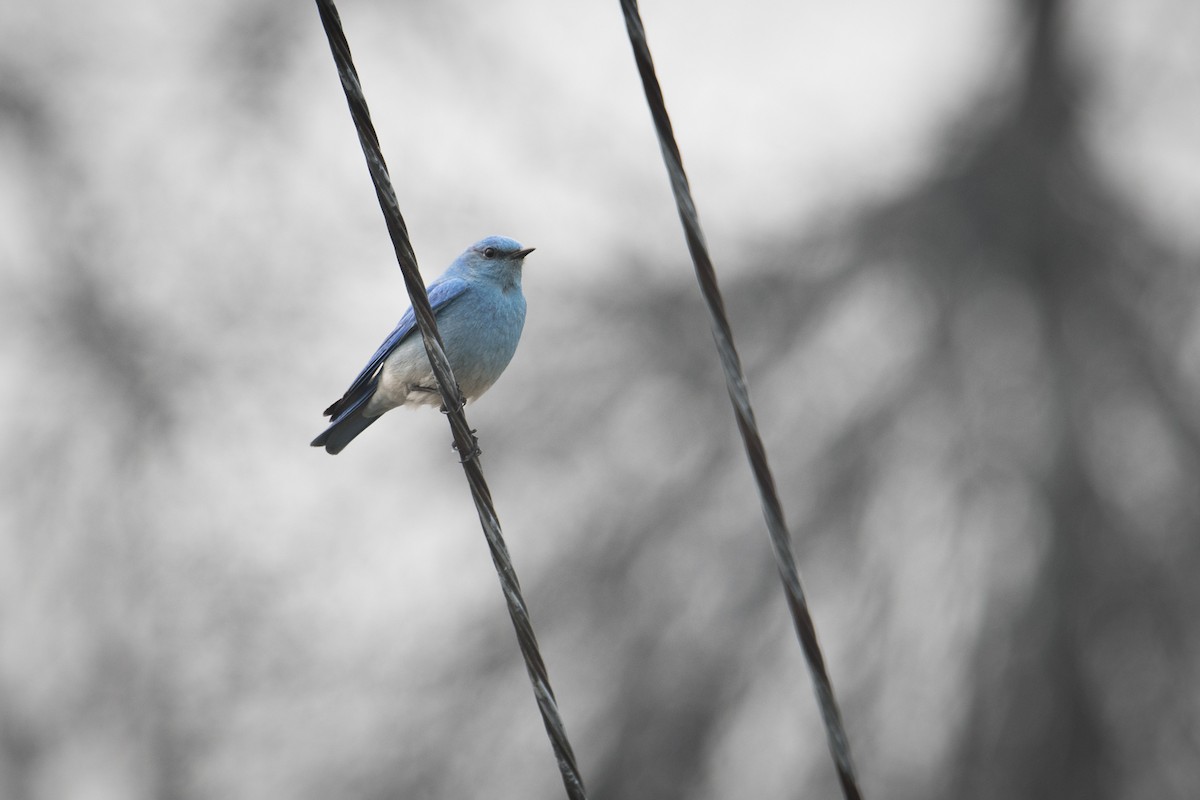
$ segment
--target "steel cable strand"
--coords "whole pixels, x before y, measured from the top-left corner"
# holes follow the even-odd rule
[[[801,583],[780,501],[750,401],[743,372],[713,266],[707,249],[679,150],[653,64],[636,0],[620,0],[631,45],[657,135],[700,289],[710,313],[712,333],[723,369],[738,428],[759,490],[765,521],[790,613],[809,669],[831,752],[844,796],[849,800],[858,800],[862,797],[854,769],[849,742]]]
[[[474,503],[493,560],[542,719],[570,800],[587,800],[584,785],[554,695],[517,576],[505,544],[489,490],[480,465],[476,440],[463,411],[464,402],[450,367],[398,203],[337,10],[331,0],[315,0],[368,167],[413,308],[415,316],[436,380]]]

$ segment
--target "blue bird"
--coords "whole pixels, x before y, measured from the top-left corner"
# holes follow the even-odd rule
[[[533,250],[508,237],[490,236],[469,247],[427,289],[453,373],[464,399],[475,400],[494,384],[513,357],[522,331],[527,308],[521,285],[523,260]],[[329,454],[336,454],[387,411],[400,406],[441,405],[441,397],[411,307],[343,395],[323,412],[332,419],[327,429],[310,443],[315,447],[324,446]]]

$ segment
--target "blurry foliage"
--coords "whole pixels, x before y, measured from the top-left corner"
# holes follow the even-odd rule
[[[19,54],[0,64],[0,153],[15,180],[5,188],[3,343],[6,455],[0,466],[0,797],[555,797],[561,792],[462,487],[442,433],[396,447],[366,444],[334,463],[306,449],[340,355],[300,343],[344,294],[327,273],[322,230],[302,237],[292,229],[319,198],[288,194],[289,181],[245,155],[171,150],[158,174],[101,164]],[[1085,141],[1093,86],[1071,50],[1061,3],[1028,0],[1011,87],[978,101],[925,179],[824,229],[765,240],[724,287],[868,796],[974,798],[1191,797],[1200,784],[1197,614],[1200,513],[1200,274],[1194,253],[1163,239],[1112,186]],[[517,363],[472,416],[572,738],[594,797],[833,797],[837,792],[694,288],[676,277],[630,292],[622,279],[563,288],[536,307]],[[219,24],[210,48],[241,121],[253,127],[298,59],[292,26],[267,2]],[[173,159],[210,159],[216,176],[226,156],[239,168],[228,208],[179,188],[157,218],[95,176],[108,170],[135,195],[170,177]],[[206,245],[185,258],[160,251],[174,213],[181,239]],[[380,440],[441,425],[411,417],[379,425]],[[260,200],[243,194],[252,179],[271,181]],[[413,453],[443,454],[445,470]]]

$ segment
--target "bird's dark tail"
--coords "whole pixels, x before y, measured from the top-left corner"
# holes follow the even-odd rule
[[[363,412],[372,393],[367,392],[356,403],[341,411],[327,428],[311,442],[311,446],[325,448],[329,454],[338,454],[356,437],[379,418],[379,416],[368,417]]]

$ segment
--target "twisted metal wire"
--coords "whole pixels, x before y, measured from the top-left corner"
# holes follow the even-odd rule
[[[700,289],[709,309],[712,332],[725,375],[727,387],[737,423],[760,494],[764,517],[787,602],[802,649],[810,671],[829,746],[844,796],[849,800],[860,800],[862,796],[855,773],[848,739],[802,587],[780,501],[750,401],[745,378],[711,260],[707,248],[653,62],[636,0],[620,0],[632,49],[656,131]]]
[[[478,458],[477,442],[463,412],[464,401],[445,354],[443,344],[401,212],[336,7],[331,0],[315,0],[399,264],[453,434],[455,448],[462,456],[462,465],[500,582],[533,690],[569,800],[586,800],[584,785],[557,704],[518,581]]]

